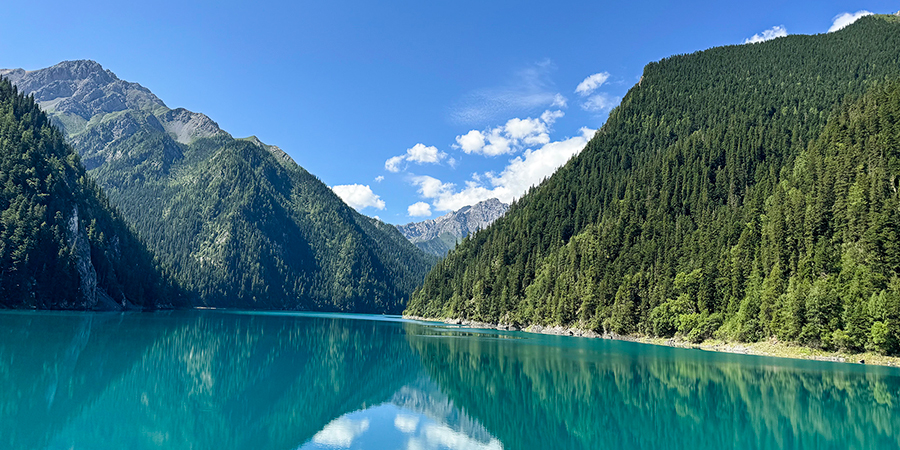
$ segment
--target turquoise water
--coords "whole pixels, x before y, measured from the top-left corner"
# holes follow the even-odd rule
[[[378,316],[187,311],[181,312],[106,314],[0,312],[0,449],[630,449],[900,449],[900,370],[867,366],[732,355],[601,340],[462,329]]]

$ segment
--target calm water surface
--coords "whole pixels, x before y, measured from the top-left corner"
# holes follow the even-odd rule
[[[0,448],[17,449],[702,449],[900,449],[900,369],[722,354],[611,341],[461,329],[375,316],[188,311],[182,312],[106,314],[0,312]]]

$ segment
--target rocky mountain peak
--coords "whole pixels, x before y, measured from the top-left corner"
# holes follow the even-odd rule
[[[86,121],[98,114],[107,114],[130,109],[142,109],[160,107],[165,107],[164,103],[146,88],[136,83],[131,83],[121,80],[112,72],[103,68],[99,63],[89,60],[65,61],[48,68],[32,71],[26,71],[22,69],[0,69],[0,74],[10,80],[22,92],[33,95],[43,110],[53,114],[65,114],[79,117]]]
[[[176,142],[188,144],[199,138],[205,138],[227,133],[220,129],[217,123],[204,114],[191,112],[183,108],[170,109],[148,89],[139,84],[121,80],[111,71],[92,60],[65,61],[48,68],[31,71],[20,69],[0,69],[0,75],[9,79],[21,92],[32,95],[42,108],[54,118],[54,122],[66,131],[71,137],[83,134],[90,120],[110,132],[100,134],[116,140],[125,136],[115,130],[133,130],[135,120],[153,127],[162,127]],[[80,140],[94,139],[90,136],[81,136]]]
[[[409,240],[427,252],[441,256],[454,247],[457,242],[470,233],[486,228],[495,220],[505,214],[510,206],[494,198],[473,205],[464,207],[458,210],[437,218],[397,226],[398,230]]]

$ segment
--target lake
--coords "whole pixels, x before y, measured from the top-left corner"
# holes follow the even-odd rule
[[[881,367],[725,354],[606,340],[467,329],[382,316],[214,311],[178,311],[145,313],[0,312],[0,448],[9,449],[733,449],[900,449],[900,370]]]

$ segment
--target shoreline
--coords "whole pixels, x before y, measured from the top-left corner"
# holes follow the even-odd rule
[[[752,343],[732,342],[714,339],[710,339],[698,344],[678,338],[656,338],[638,335],[620,335],[613,333],[599,333],[574,327],[530,325],[523,328],[505,324],[493,324],[462,319],[440,319],[403,315],[404,319],[441,323],[474,329],[486,329],[502,331],[522,331],[530,333],[616,340],[671,347],[729,353],[795,359],[882,366],[889,367],[900,367],[900,357],[886,356],[871,352],[857,353],[848,353],[840,351],[827,351],[779,341],[774,339]]]

